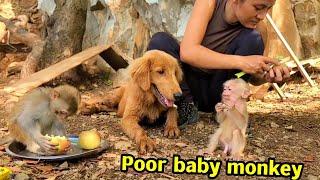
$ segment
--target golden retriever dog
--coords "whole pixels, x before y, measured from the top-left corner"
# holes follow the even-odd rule
[[[154,123],[159,117],[162,112],[166,112],[166,119],[164,135],[170,138],[179,136],[180,132],[177,121],[178,115],[174,101],[183,95],[179,85],[182,79],[182,71],[176,59],[170,55],[162,51],[156,50],[152,50],[146,52],[143,56],[135,60],[129,65],[130,79],[128,83],[107,93],[103,100],[98,103],[105,105],[108,107],[118,105],[118,115],[122,117],[121,126],[124,132],[137,143],[140,153],[142,154],[153,151],[155,147],[154,141],[149,138],[145,130],[138,124],[143,118],[147,118],[148,123]],[[96,102],[96,107],[99,107]]]

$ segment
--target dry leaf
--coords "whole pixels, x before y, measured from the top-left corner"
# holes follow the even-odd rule
[[[270,126],[273,128],[278,128],[279,126],[277,123],[273,122],[271,122]]]
[[[107,153],[104,157],[110,158],[114,158],[118,156],[117,154],[113,153]]]
[[[306,157],[305,155],[304,162],[314,162],[316,158],[315,159],[315,155],[307,155]]]
[[[9,167],[10,170],[16,173],[21,172],[22,172],[21,168],[17,166],[13,166],[15,167]]]
[[[117,149],[122,150],[126,150],[130,148],[131,146],[131,142],[129,141],[119,141],[117,142],[116,142],[114,146],[116,150]]]
[[[53,170],[53,166],[49,165],[45,166],[36,166],[36,168],[44,172],[49,172]]]
[[[189,146],[185,143],[181,142],[180,143],[176,143],[175,145],[181,148],[183,148]]]
[[[31,160],[24,160],[25,163],[28,164],[34,165],[39,163],[39,161]]]

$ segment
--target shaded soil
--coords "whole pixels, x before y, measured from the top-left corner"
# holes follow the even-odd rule
[[[67,123],[67,129],[70,134],[77,134],[81,131],[96,128],[107,141],[110,146],[105,152],[95,157],[76,160],[75,161],[47,163],[21,160],[12,158],[5,154],[0,146],[0,166],[10,167],[16,173],[23,173],[35,179],[147,179],[208,179],[206,175],[201,175],[173,174],[171,171],[171,165],[173,154],[179,154],[184,159],[195,159],[207,145],[208,138],[218,126],[214,121],[210,114],[201,113],[201,117],[199,122],[195,124],[189,125],[181,131],[181,136],[177,139],[168,139],[163,136],[163,127],[146,127],[149,136],[155,140],[157,144],[157,151],[151,154],[143,155],[138,155],[135,146],[120,129],[119,120],[113,111],[109,113],[101,113],[88,116],[78,115],[69,119]],[[283,89],[290,98],[282,103],[274,91],[269,92],[264,102],[253,100],[248,103],[250,115],[251,136],[249,136],[247,145],[245,151],[245,160],[266,161],[270,158],[275,158],[277,162],[290,162],[303,163],[304,167],[301,179],[315,179],[320,178],[320,97],[319,90],[310,87],[305,83],[292,82]],[[150,158],[166,158],[170,161],[163,173],[137,173],[131,169],[126,173],[120,171],[120,154],[131,154],[137,157]],[[109,88],[109,82],[96,78],[95,82],[87,82],[79,86],[83,93],[84,98],[103,93]],[[4,110],[5,106],[4,101],[8,99],[8,95],[2,94],[0,98],[0,135],[7,133],[6,128]],[[217,179],[235,179],[235,176],[226,176],[224,165],[222,165],[222,169]],[[265,177],[237,177],[237,179],[275,179],[277,178]],[[222,150],[217,150],[217,156],[207,157],[209,159],[221,159],[220,154]]]

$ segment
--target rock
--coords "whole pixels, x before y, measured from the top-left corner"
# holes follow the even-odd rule
[[[130,69],[126,68],[128,69],[120,69],[115,73],[111,73],[110,75],[110,79],[113,83],[114,87],[122,85],[127,82],[129,81],[130,77],[130,73],[127,71]]]
[[[86,31],[83,40],[83,49],[100,44],[113,44],[124,52],[129,57],[133,58],[140,57],[145,51],[151,35],[157,32],[162,31],[168,32],[178,39],[181,39],[184,33],[193,5],[194,0],[176,1],[168,1],[158,0],[154,1],[144,0],[110,0],[106,1],[100,0],[91,0],[89,4],[87,18]]]
[[[68,162],[66,161],[60,165],[59,168],[63,169],[67,169],[68,167]]]
[[[291,124],[290,126],[286,126],[285,129],[288,130],[293,130],[293,126]]]
[[[56,4],[54,0],[38,0],[38,7],[36,8],[40,9],[45,12],[50,16],[52,15],[56,7]]]
[[[117,113],[115,112],[109,112],[107,113],[111,116],[117,116]]]
[[[295,0],[294,3],[294,10],[295,18],[300,35],[302,44],[303,45],[304,53],[306,57],[313,57],[319,55],[320,43],[320,30],[319,32],[320,26],[320,1],[318,0]]]
[[[27,174],[21,173],[19,173],[14,176],[14,180],[29,180],[30,178]]]
[[[289,139],[291,137],[287,136],[283,136],[283,139]]]
[[[280,126],[274,122],[271,122],[270,125],[272,128],[278,128]]]

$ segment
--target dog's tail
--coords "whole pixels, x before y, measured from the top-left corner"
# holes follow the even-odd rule
[[[105,105],[111,107],[109,108],[113,108],[117,107],[121,100],[124,94],[125,88],[125,86],[118,86],[120,87],[116,87],[109,91],[107,93],[104,97],[103,100]]]
[[[104,111],[108,112],[112,111],[116,111],[116,109],[121,100],[122,96],[123,97],[125,89],[125,86],[118,86],[120,87],[116,87],[107,92],[102,98],[100,97],[93,99],[89,99],[91,100],[82,103],[81,108],[81,114],[90,114]]]

